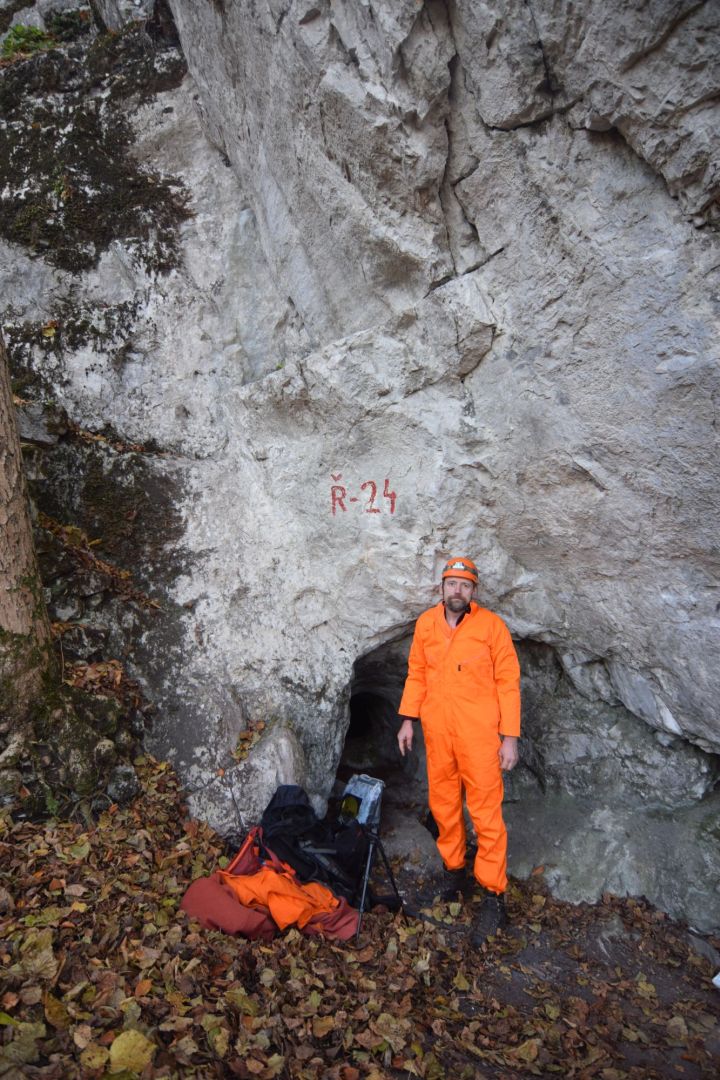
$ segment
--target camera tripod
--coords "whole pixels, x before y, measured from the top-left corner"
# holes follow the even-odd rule
[[[381,901],[389,900],[396,910],[404,911],[402,898],[399,893],[393,873],[383,845],[380,839],[378,830],[367,825],[359,825],[368,842],[368,848],[363,876],[360,900],[358,907],[359,913],[358,925],[355,940],[357,945],[359,940],[369,887],[369,881],[376,854],[379,851],[390,883],[395,897],[377,898]]]

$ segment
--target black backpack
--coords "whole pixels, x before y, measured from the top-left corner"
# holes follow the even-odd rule
[[[325,885],[335,894],[353,903],[359,898],[368,850],[368,841],[361,827],[354,821],[346,825],[333,826],[317,817],[303,788],[296,785],[280,785],[263,813],[260,823],[263,835],[263,843],[284,862],[292,866],[301,882],[315,881]]]

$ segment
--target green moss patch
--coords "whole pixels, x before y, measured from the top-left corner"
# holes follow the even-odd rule
[[[131,24],[123,33],[82,37],[1,68],[0,82],[0,235],[65,270],[79,272],[91,268],[113,241],[121,240],[147,269],[163,273],[178,264],[177,225],[189,216],[186,193],[178,181],[140,166],[131,156],[133,133],[127,118],[138,105],[179,84],[185,73],[185,63],[177,48],[162,39],[153,40],[139,24]],[[55,37],[64,40],[85,32],[86,19],[69,11],[50,18]]]
[[[44,31],[34,26],[15,25],[9,32],[3,43],[2,54],[4,58],[11,58],[28,55],[48,48],[54,43],[54,39]]]
[[[0,34],[5,33],[10,26],[15,15],[22,10],[34,7],[34,0],[13,0],[10,4],[5,6],[0,13]]]

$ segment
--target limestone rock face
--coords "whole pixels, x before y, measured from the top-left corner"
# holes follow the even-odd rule
[[[710,462],[716,442],[712,403],[716,379],[712,290],[718,276],[715,236],[692,228],[687,216],[710,211],[717,194],[709,163],[718,140],[710,109],[717,73],[710,61],[718,30],[716,12],[670,3],[627,22],[624,6],[558,5],[541,13],[520,2],[496,11],[483,4],[308,4],[256,6],[253,20],[241,4],[213,10],[176,0],[172,5],[189,64],[197,79],[211,133],[234,163],[258,219],[261,244],[306,327],[311,351],[293,368],[252,390],[255,417],[279,410],[277,383],[282,382],[284,451],[298,461],[296,419],[321,412],[323,458],[298,485],[277,462],[273,478],[311,559],[325,550],[333,534],[312,527],[310,504],[295,489],[322,482],[317,465],[347,477],[359,431],[367,428],[361,460],[397,487],[397,516],[365,517],[354,545],[344,538],[351,511],[337,511],[332,522],[345,558],[360,560],[381,520],[394,525],[395,567],[411,567],[402,598],[367,602],[363,613],[378,635],[414,614],[434,553],[469,546],[480,560],[486,600],[503,611],[516,633],[555,644],[578,680],[591,668],[605,693],[656,728],[719,748],[706,644],[717,637],[713,508],[718,494]],[[415,391],[396,378],[385,390],[381,423],[373,424],[377,350],[391,379],[396,353],[415,336],[426,339],[447,375],[433,379],[434,416],[423,406],[422,434],[413,419]],[[490,328],[492,346],[481,364],[467,358],[473,311]],[[671,78],[679,86],[690,48],[699,54],[681,105],[659,89]],[[459,321],[440,300],[467,290],[476,296]],[[345,624],[343,596],[321,610],[336,629]],[[354,567],[351,592],[385,592]],[[343,377],[331,403],[322,400],[339,364]],[[400,460],[407,464],[402,486],[387,474]],[[462,424],[451,414],[455,396],[462,398]],[[364,651],[354,631],[353,653]]]
[[[146,18],[152,13],[156,5],[154,0],[96,0],[96,7],[99,14],[108,29],[117,30],[126,25],[130,20]]]
[[[528,737],[515,794],[531,801],[536,834],[558,837],[563,799],[592,807],[597,872],[574,879],[571,845],[558,847],[554,885],[567,896],[584,897],[604,887],[637,888],[679,914],[706,905],[708,923],[720,924],[720,897],[683,891],[674,862],[660,850],[656,874],[615,873],[623,819],[645,824],[665,814],[705,866],[715,865],[718,838],[706,824],[720,743],[717,442],[719,247],[717,239],[717,5],[665,0],[628,13],[626,4],[363,0],[233,3],[169,0],[190,76],[128,105],[136,167],[184,190],[191,213],[176,225],[180,256],[171,268],[153,268],[131,237],[118,235],[83,272],[71,272],[18,243],[4,243],[0,285],[19,368],[39,370],[74,423],[95,431],[107,424],[127,443],[152,446],[142,465],[173,501],[173,533],[152,564],[163,613],[145,620],[129,663],[159,707],[152,737],[157,752],[173,756],[192,790],[194,810],[228,831],[255,814],[279,777],[305,784],[319,808],[331,787],[346,735],[351,695],[376,696],[378,724],[388,729],[403,677],[401,654],[418,613],[434,601],[441,563],[452,553],[470,553],[480,566],[481,602],[499,612],[524,644]],[[48,347],[41,328],[59,322],[68,299],[103,332]],[[231,757],[239,733],[263,721],[267,732],[240,766]],[[109,26],[127,13],[108,1],[99,7]],[[116,618],[106,628],[111,643],[122,639]],[[106,449],[107,472],[121,471]]]
[[[717,49],[720,36],[720,14],[716,5],[685,0],[655,0],[650,5],[630,7],[618,1],[604,4],[556,2],[540,4],[509,0],[501,5],[455,0],[452,21],[461,67],[484,125],[506,131],[557,114],[566,114],[570,126],[593,131],[617,131],[634,151],[664,179],[686,214],[700,222],[718,219],[717,124],[716,104],[720,83]]]

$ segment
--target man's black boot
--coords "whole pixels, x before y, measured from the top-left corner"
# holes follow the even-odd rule
[[[443,876],[440,896],[442,901],[447,902],[456,902],[461,899],[467,884],[466,872],[464,867],[453,870],[449,870],[443,866]]]
[[[508,922],[504,898],[502,894],[488,892],[481,904],[477,915],[473,921],[470,938],[471,942],[474,946],[480,946],[490,937],[495,935],[499,929],[505,926]]]

